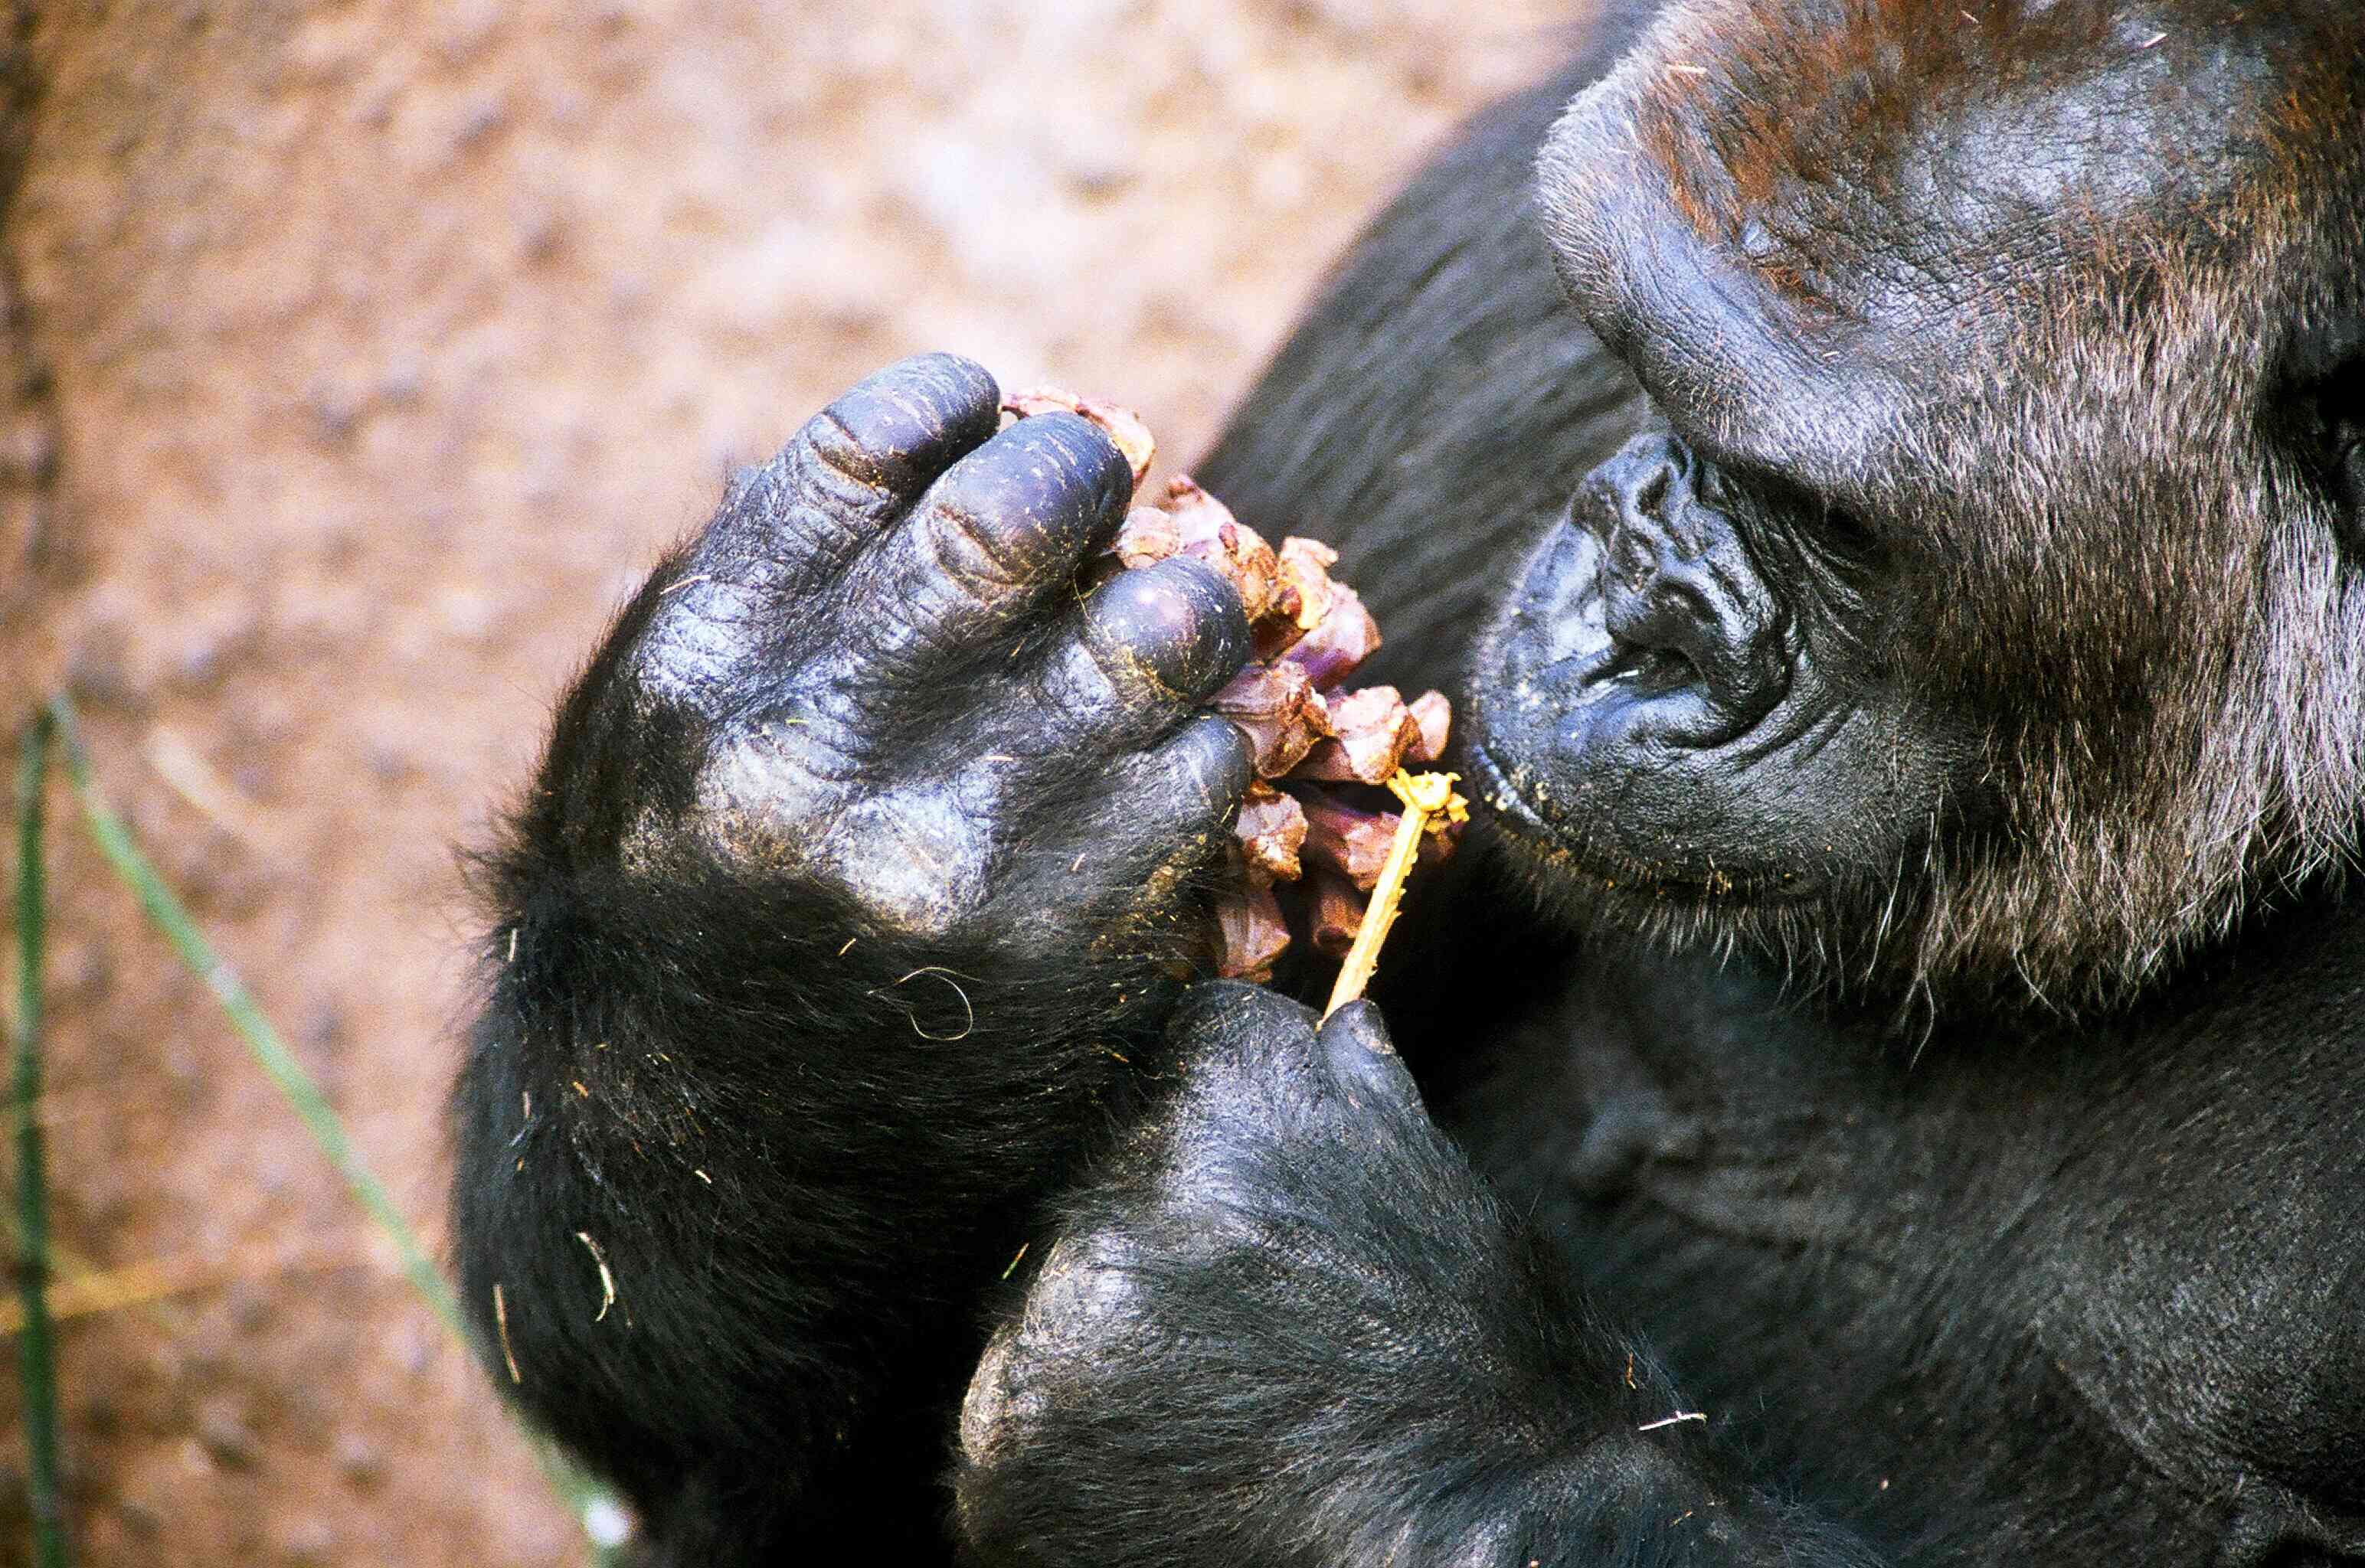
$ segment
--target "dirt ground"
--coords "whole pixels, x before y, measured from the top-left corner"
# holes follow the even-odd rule
[[[661,543],[701,519],[728,465],[761,457],[843,383],[906,351],[948,346],[983,358],[1009,385],[1047,378],[1119,397],[1150,414],[1171,454],[1197,448],[1358,220],[1457,116],[1548,66],[1569,0],[1310,0],[548,4],[545,0],[85,0],[0,11],[0,715],[12,727],[58,681],[81,701],[106,785],[331,1097],[398,1200],[440,1247],[444,1095],[470,939],[453,856],[522,778],[555,689]],[[476,1369],[436,1325],[201,987],[175,966],[89,847],[62,793],[52,796],[57,897],[50,1126],[73,1529],[85,1564],[577,1562],[585,1551]],[[20,1441],[0,1459],[0,1562],[26,1539]]]

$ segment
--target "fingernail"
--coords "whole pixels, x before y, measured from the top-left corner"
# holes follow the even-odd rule
[[[1378,1007],[1369,1000],[1360,998],[1345,1004],[1325,1020],[1321,1030],[1326,1036],[1335,1030],[1345,1039],[1350,1040],[1373,1055],[1394,1058],[1397,1055]]]

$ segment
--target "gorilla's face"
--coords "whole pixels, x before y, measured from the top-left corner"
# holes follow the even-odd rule
[[[1551,892],[1841,958],[1852,971],[2022,983],[2057,1002],[2127,993],[2180,946],[2225,924],[2262,875],[2301,876],[2354,839],[2365,736],[2358,699],[2323,695],[2365,665],[2365,620],[2353,589],[2357,465],[2360,133],[2284,121],[2292,73],[2358,72],[2365,24],[2351,0],[2297,5],[2269,26],[2232,31],[2102,0],[1993,0],[1976,13],[1872,0],[1695,0],[1673,6],[1631,58],[1570,108],[1539,165],[1545,234],[1574,306],[1634,373],[1662,421],[1583,480],[1507,596],[1474,670],[1468,765],[1506,836]],[[2365,93],[2345,78],[2311,101],[2340,104]]]
[[[1775,474],[1741,472],[1669,430],[1643,434],[1587,476],[1530,559],[1488,641],[1477,689],[1470,766],[1508,834],[1565,868],[1660,899],[1780,901],[1812,896],[1864,877],[1891,877],[1925,846],[1942,810],[1961,811],[1974,741],[1912,702],[1862,637],[1888,566],[1875,536]]]

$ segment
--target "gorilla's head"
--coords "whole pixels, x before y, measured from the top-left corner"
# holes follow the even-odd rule
[[[2365,9],[2351,0],[2125,2],[2122,0],[1707,0],[1673,8],[1615,73],[1573,104],[1541,158],[1541,208],[1565,289],[1656,405],[1656,426],[1586,477],[1527,565],[1480,656],[1471,764],[1520,857],[1554,894],[1691,932],[1746,937],[1827,976],[2027,991],[2059,1006],[2122,998],[2259,897],[2325,872],[2356,848],[2365,769]]]

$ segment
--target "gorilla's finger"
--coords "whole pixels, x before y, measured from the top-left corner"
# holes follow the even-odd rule
[[[1036,729],[1042,743],[1058,747],[1088,746],[1106,752],[1131,749],[1157,735],[1233,678],[1251,651],[1248,626],[1238,593],[1213,571],[1194,560],[1173,559],[1113,577],[1092,594],[1063,634],[1044,652],[1032,684],[1040,705],[1019,724]]]
[[[1231,823],[1254,776],[1252,752],[1244,736],[1227,721],[1210,716],[1193,721],[1155,749],[1133,757],[1111,775],[1104,793],[1082,821],[1091,843],[1079,869],[1138,891],[1160,870],[1196,871],[1220,856],[1229,842]]]
[[[1218,980],[1196,984],[1184,993],[1169,1021],[1168,1039],[1186,1058],[1239,1049],[1259,1041],[1270,1041],[1283,1036],[1306,1036],[1315,1026],[1313,1011],[1272,990],[1244,981]]]
[[[1112,805],[1138,813],[1139,839],[1146,847],[1161,841],[1188,844],[1195,850],[1203,838],[1216,850],[1228,843],[1230,825],[1254,777],[1252,748],[1236,726],[1211,715],[1194,720],[1145,756],[1136,772],[1138,785]]]
[[[1069,584],[1093,539],[1114,532],[1132,491],[1130,465],[1107,435],[1075,415],[1056,413],[1022,420],[966,456],[933,484],[903,522],[879,540],[846,574],[841,613],[853,652],[872,673],[893,678],[925,673],[950,655],[973,651]]]
[[[743,476],[694,552],[688,571],[724,585],[756,587],[784,596],[802,591],[837,572],[959,457],[994,435],[1000,396],[994,378],[977,364],[947,353],[909,357],[862,380],[807,422],[772,461]]]
[[[1193,721],[1152,750],[1126,756],[1093,781],[1087,797],[1044,804],[1030,834],[1031,850],[1008,868],[996,897],[1019,909],[1057,908],[1077,912],[1092,921],[1124,919],[1147,908],[1171,909],[1226,852],[1232,837],[1230,824],[1254,775],[1250,747],[1234,725],[1213,716]],[[1041,934],[1057,945],[1073,945],[1073,933],[1063,926]]]
[[[1420,1102],[1418,1089],[1395,1048],[1378,1007],[1367,999],[1358,999],[1342,1006],[1322,1022],[1317,1035],[1317,1046],[1332,1077],[1351,1099],[1361,1102],[1389,1100],[1417,1106]]]

